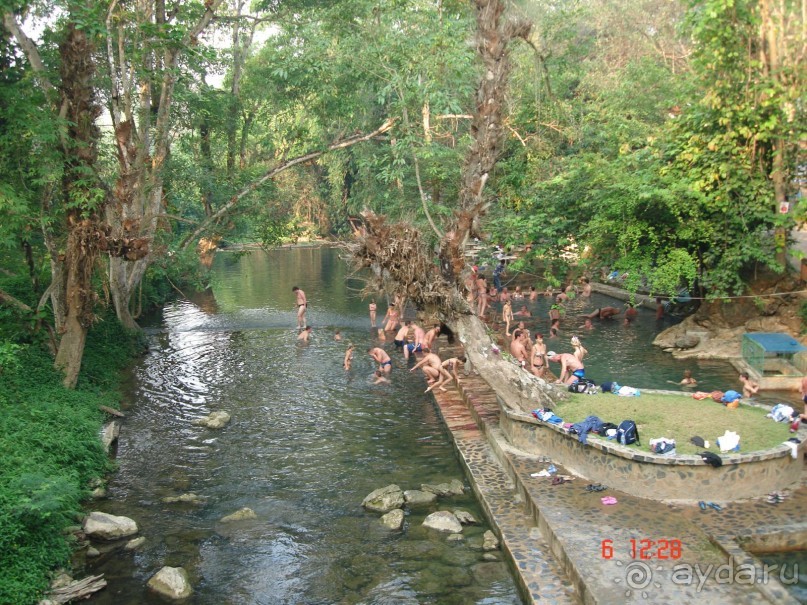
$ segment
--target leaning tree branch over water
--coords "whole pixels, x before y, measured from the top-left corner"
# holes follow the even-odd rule
[[[358,143],[370,140],[390,130],[396,121],[394,118],[388,118],[380,126],[370,133],[358,134],[333,142],[325,149],[308,153],[283,162],[270,169],[259,178],[252,182],[230,198],[228,202],[208,217],[191,233],[182,240],[180,247],[184,251],[193,243],[209,228],[238,205],[241,200],[269,180],[291,167],[311,161],[318,158],[328,152],[349,147]]]

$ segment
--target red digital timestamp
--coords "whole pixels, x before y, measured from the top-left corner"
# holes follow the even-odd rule
[[[681,540],[675,539],[659,539],[655,540],[647,539],[630,539],[626,546],[629,556],[634,559],[649,560],[653,559],[662,560],[676,560],[681,558],[683,553],[682,544]],[[614,541],[610,539],[605,539],[601,541],[601,557],[604,559],[611,559],[615,556]]]

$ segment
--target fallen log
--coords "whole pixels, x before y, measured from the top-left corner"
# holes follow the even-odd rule
[[[72,601],[86,599],[96,592],[106,587],[107,583],[102,574],[97,576],[88,576],[80,580],[75,580],[64,586],[53,589],[46,595],[46,599],[50,601],[61,605]]]
[[[124,413],[104,405],[99,405],[99,409],[104,412],[113,416],[120,417],[125,417]]]

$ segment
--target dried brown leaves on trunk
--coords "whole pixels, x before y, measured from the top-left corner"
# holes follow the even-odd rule
[[[406,222],[388,223],[386,217],[367,211],[362,214],[363,224],[355,233],[352,241],[345,244],[357,268],[369,268],[373,274],[367,289],[368,293],[383,291],[393,296],[400,296],[409,299],[417,308],[448,315],[462,311],[463,305],[455,284],[448,282],[442,277],[436,254],[428,246],[426,238],[417,228]],[[466,305],[464,311],[469,312]]]

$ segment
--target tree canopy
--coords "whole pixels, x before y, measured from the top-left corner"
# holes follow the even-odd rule
[[[77,374],[82,339],[98,302],[111,304],[124,325],[133,327],[142,302],[135,293],[161,275],[175,281],[184,256],[201,238],[260,241],[269,245],[304,235],[346,237],[364,209],[409,223],[434,244],[453,232],[458,211],[474,208],[488,213],[474,232],[504,245],[525,246],[552,280],[573,257],[592,273],[604,268],[628,272],[631,286],[666,295],[697,286],[709,297],[741,293],[757,265],[783,271],[787,231],[804,217],[803,204],[793,204],[803,183],[805,31],[801,6],[793,0],[589,1],[515,2],[508,13],[526,27],[510,46],[512,68],[502,74],[478,59],[474,3],[451,0],[302,0],[181,2],[60,0],[52,3],[4,1],[0,46],[0,244],[8,279],[0,284],[4,304],[54,327],[51,340],[69,379]],[[485,92],[479,81],[507,87],[495,163],[470,166],[467,159],[484,132]]]

